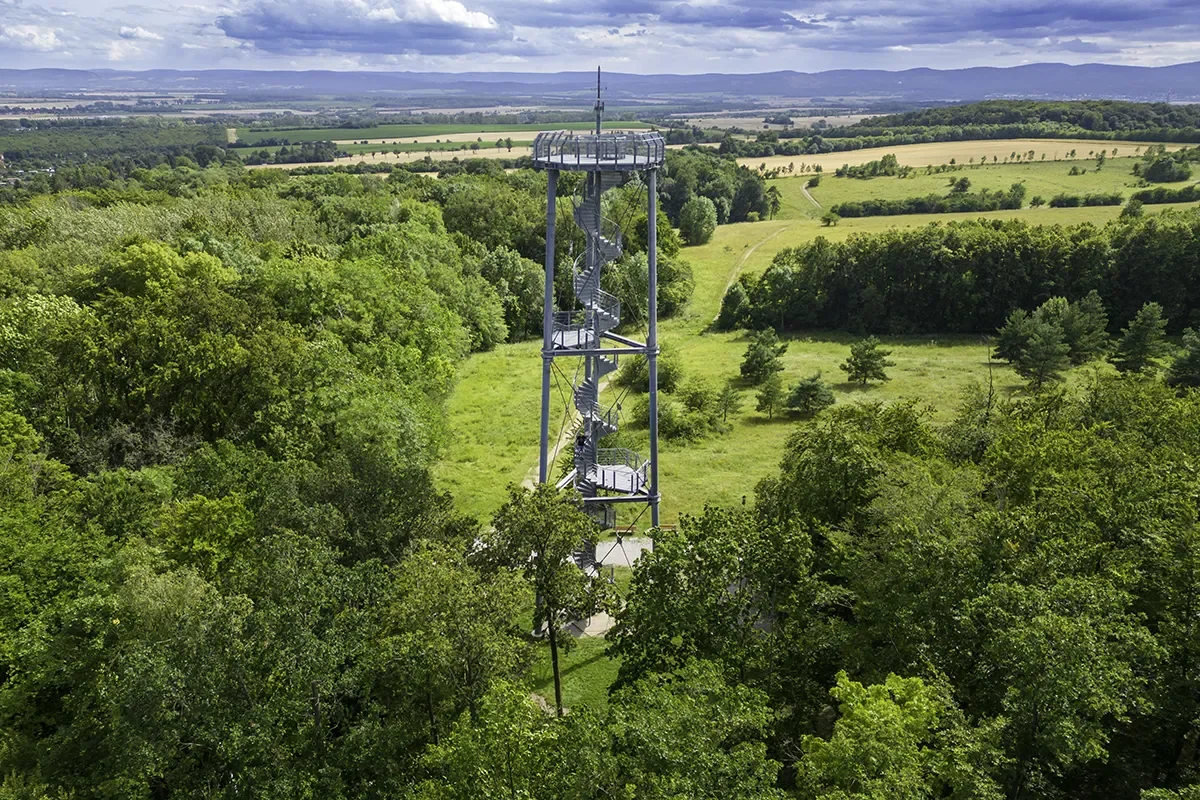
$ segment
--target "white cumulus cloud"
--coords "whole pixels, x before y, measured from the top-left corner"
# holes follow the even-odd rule
[[[26,24],[18,25],[0,25],[0,45],[7,45],[19,49],[40,52],[49,52],[59,49],[62,44],[58,37],[55,29],[45,26]]]
[[[119,31],[121,38],[126,39],[136,40],[159,41],[163,40],[163,36],[138,26],[133,27],[127,26],[122,26]]]

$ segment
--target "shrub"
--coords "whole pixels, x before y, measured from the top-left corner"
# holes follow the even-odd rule
[[[812,416],[825,408],[834,404],[835,400],[831,387],[821,379],[821,373],[817,372],[794,385],[789,392],[786,405],[789,410],[805,416]]]
[[[1184,181],[1191,177],[1192,171],[1189,165],[1178,162],[1167,155],[1156,159],[1143,169],[1142,176],[1148,181],[1156,183],[1164,183]]]
[[[658,387],[661,393],[673,393],[682,381],[683,372],[678,353],[670,345],[662,345],[658,359]],[[624,361],[616,375],[615,383],[636,392],[649,392],[648,360],[642,355],[635,355]]]

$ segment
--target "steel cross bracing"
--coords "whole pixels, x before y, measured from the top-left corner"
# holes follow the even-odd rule
[[[554,357],[583,358],[582,378],[573,385],[573,401],[580,420],[574,443],[574,465],[559,486],[575,486],[593,517],[605,527],[614,527],[616,504],[645,502],[651,510],[651,524],[657,527],[659,499],[657,475],[657,267],[656,260],[657,172],[665,156],[662,137],[656,133],[600,133],[598,120],[596,133],[581,134],[562,132],[538,135],[534,148],[534,167],[548,171],[546,269],[544,324],[542,417],[539,477],[542,483],[549,479],[549,427],[551,368]],[[648,228],[647,243],[649,267],[648,334],[645,344],[615,333],[621,311],[618,299],[601,288],[602,269],[622,253],[622,231],[617,224],[603,215],[603,194],[622,183],[632,170],[645,171],[648,188]],[[625,448],[600,448],[600,440],[618,430],[617,410],[602,406],[599,395],[606,378],[617,370],[619,354],[644,354],[649,364],[650,438],[648,458]],[[585,236],[585,250],[572,262],[573,309],[557,309],[554,304],[556,189],[560,170],[586,172],[582,196],[574,211],[574,220]]]

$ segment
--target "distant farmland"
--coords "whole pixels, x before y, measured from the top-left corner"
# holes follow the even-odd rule
[[[550,130],[588,130],[594,127],[594,123],[586,122],[567,123],[501,124],[401,124],[383,125],[367,128],[323,128],[267,129],[239,127],[237,131],[238,140],[251,146],[263,139],[286,139],[290,142],[377,139],[386,138],[409,139],[427,136],[437,136],[453,134],[476,134],[481,136]],[[648,123],[632,122],[611,122],[608,127],[630,129],[651,127]]]

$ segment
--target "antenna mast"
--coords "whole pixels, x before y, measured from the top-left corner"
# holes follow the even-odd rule
[[[594,108],[596,115],[596,133],[598,136],[601,132],[601,125],[602,113],[604,109],[604,104],[601,98],[601,69],[598,65],[597,70],[597,89],[596,102]]]

